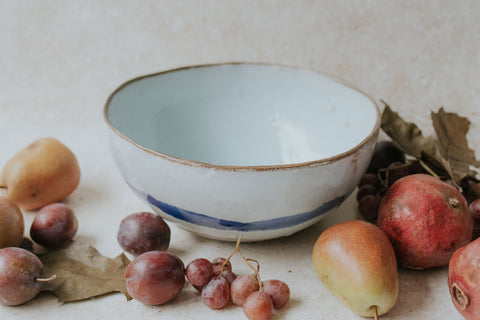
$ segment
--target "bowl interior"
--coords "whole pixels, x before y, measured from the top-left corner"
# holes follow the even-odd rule
[[[120,133],[142,146],[175,157],[217,165],[240,166],[263,166],[299,163],[328,158],[352,149],[373,132],[377,120],[378,112],[374,102],[365,95],[345,85],[314,71],[296,68],[266,65],[242,64],[228,64],[187,68],[151,75],[133,80],[120,87],[110,98],[106,115],[113,127]]]

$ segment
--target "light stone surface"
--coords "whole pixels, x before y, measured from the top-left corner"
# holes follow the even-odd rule
[[[398,1],[238,1],[234,0],[200,1],[48,1],[0,0],[0,133],[1,139],[0,168],[18,150],[39,137],[50,136],[60,139],[77,155],[83,174],[80,186],[65,202],[74,208],[81,226],[76,240],[89,242],[107,256],[113,257],[122,252],[115,239],[120,220],[129,213],[148,209],[127,187],[116,168],[107,143],[102,108],[110,92],[126,80],[144,74],[186,65],[238,61],[274,63],[307,67],[338,77],[370,94],[377,101],[384,100],[409,121],[415,121],[427,136],[432,133],[429,112],[443,106],[448,110],[469,117],[472,121],[468,139],[480,159],[479,103],[480,99],[480,5],[478,1],[416,0]],[[333,223],[357,217],[355,199],[353,195],[338,209],[316,225],[287,238],[259,243],[244,243],[241,248],[245,255],[260,260],[263,279],[276,278],[286,281],[291,287],[292,299],[285,308],[276,312],[272,319],[358,319],[324,288],[313,272],[310,259],[312,247],[320,232]],[[2,319],[214,319],[245,319],[241,308],[230,306],[220,311],[211,310],[202,304],[195,290],[188,284],[180,295],[168,305],[149,307],[115,294],[78,303],[61,304],[48,292],[20,307],[0,307]],[[446,282],[447,268],[426,271],[400,270],[400,295],[397,305],[381,319],[460,320],[460,316],[451,303]],[[187,263],[197,257],[211,258],[228,255],[233,248],[233,244],[199,238],[172,225],[171,250]],[[233,267],[239,272],[249,272],[235,257]],[[27,231],[35,213],[25,212]]]

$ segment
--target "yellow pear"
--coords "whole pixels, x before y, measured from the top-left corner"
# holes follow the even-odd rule
[[[335,225],[327,229],[320,235],[315,244],[312,255],[312,262],[315,271],[327,289],[341,300],[352,311],[359,316],[368,317],[377,317],[389,311],[397,301],[399,287],[397,263],[393,247],[387,237],[380,228],[370,223],[359,220],[352,220]]]
[[[24,233],[24,223],[23,214],[19,207],[14,203],[10,201],[4,197],[0,197],[0,248],[11,247],[17,247],[21,245],[23,239]]]
[[[53,138],[42,138],[35,141],[20,151],[9,160],[3,169],[0,179],[0,188],[4,189],[7,198],[25,210],[32,210],[37,209],[49,204],[62,200],[75,190],[79,183],[80,179],[80,169],[76,157],[64,144]]]

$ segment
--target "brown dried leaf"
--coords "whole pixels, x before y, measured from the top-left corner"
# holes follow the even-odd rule
[[[60,301],[65,302],[82,300],[114,292],[122,292],[129,299],[131,299],[126,290],[126,284],[124,276],[125,269],[130,262],[129,260],[123,253],[115,258],[108,258],[100,254],[95,248],[88,244],[75,241],[66,247],[61,249],[49,252],[39,256],[45,267],[47,275],[56,275],[56,279],[45,283],[43,291],[51,291],[57,296]]]
[[[436,146],[433,138],[423,136],[421,130],[413,123],[408,123],[398,115],[398,113],[394,112],[387,103],[383,102],[386,105],[382,115],[381,129],[406,153],[417,158],[421,158],[423,152],[435,158],[436,152]]]
[[[474,151],[469,148],[466,136],[469,130],[470,122],[467,118],[459,116],[454,113],[446,113],[442,107],[437,113],[431,111],[431,116],[433,124],[437,137],[437,147],[444,162],[444,165],[452,177],[458,185],[464,177],[470,176],[475,177],[476,171],[472,170],[471,166],[476,167],[480,167],[480,162],[475,157]]]

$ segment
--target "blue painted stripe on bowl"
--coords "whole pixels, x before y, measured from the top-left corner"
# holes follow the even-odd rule
[[[174,218],[193,224],[201,226],[224,230],[245,231],[261,231],[281,229],[291,227],[308,221],[315,218],[340,205],[344,200],[346,196],[341,196],[325,203],[319,207],[309,212],[302,213],[291,216],[259,221],[245,223],[241,222],[215,218],[180,208],[166,203],[154,198],[153,196],[147,194],[146,199],[148,202]],[[138,195],[142,193],[137,191]]]

